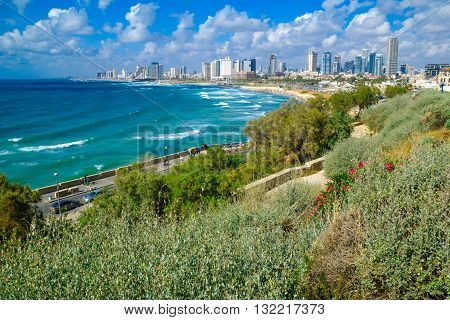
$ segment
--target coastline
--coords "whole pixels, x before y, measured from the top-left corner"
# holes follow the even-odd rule
[[[304,101],[315,97],[322,94],[318,93],[311,93],[305,90],[292,90],[274,86],[267,86],[247,85],[239,85],[239,88],[246,90],[254,91],[259,92],[266,92],[283,95],[299,99]]]

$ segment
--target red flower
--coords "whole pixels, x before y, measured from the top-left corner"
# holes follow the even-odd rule
[[[358,167],[360,168],[364,167],[365,163],[361,161],[361,162],[358,163]]]
[[[332,188],[334,188],[332,184],[329,184],[327,187],[326,191],[329,192],[332,190],[334,189]]]
[[[349,171],[350,174],[354,174],[356,170],[354,168],[350,168]]]
[[[392,162],[389,162],[385,164],[385,168],[388,172],[392,172],[394,170],[394,166]]]

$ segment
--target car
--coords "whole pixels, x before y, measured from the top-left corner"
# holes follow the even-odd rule
[[[99,195],[103,193],[103,190],[101,189],[97,189],[90,192],[85,195],[84,195],[82,199],[84,203],[90,203]]]
[[[66,212],[74,209],[80,206],[81,205],[80,202],[73,200],[60,200],[58,205],[58,201],[55,202],[51,204],[50,209],[51,212],[55,214],[59,214],[60,213],[59,208],[60,207],[62,212]]]

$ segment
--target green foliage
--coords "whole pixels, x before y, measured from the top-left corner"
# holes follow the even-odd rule
[[[385,102],[378,104],[374,107],[366,111],[362,116],[363,121],[367,123],[370,129],[378,133],[373,138],[359,139],[350,138],[339,143],[331,152],[327,154],[324,164],[324,168],[326,173],[329,177],[346,171],[353,163],[361,161],[368,161],[373,154],[394,149],[417,133],[443,128],[450,117],[450,94],[442,94],[431,91],[425,91],[413,97],[408,95],[398,96]]]
[[[142,218],[130,225],[125,217],[108,217],[99,213],[100,219],[94,220],[86,227],[75,223],[71,229],[58,228],[60,236],[56,239],[37,232],[20,251],[9,249],[2,252],[0,262],[0,299],[298,299],[302,298],[297,290],[299,281],[304,271],[304,262],[302,257],[311,244],[322,224],[301,225],[302,212],[311,204],[317,189],[302,184],[284,192],[273,202],[254,210],[247,209],[245,204],[236,204],[178,222],[167,223],[141,211]]]
[[[358,116],[360,115],[362,111],[366,109],[370,106],[374,104],[378,101],[379,91],[376,87],[367,86],[363,85],[359,85],[353,93],[353,97],[355,105],[358,107],[359,113],[358,111]]]
[[[411,86],[398,85],[394,85],[396,86],[387,86],[384,93],[387,98],[392,98],[396,96],[405,94],[409,92],[411,88],[409,87]]]
[[[27,186],[21,186],[17,184],[10,183],[5,175],[0,174],[0,242],[4,241],[15,235],[19,237],[25,236],[28,232],[31,226],[33,220],[36,216],[36,209],[35,204],[39,199],[38,195]]]
[[[338,140],[348,136],[350,132],[350,118],[339,110],[332,110],[328,101],[322,97],[317,97],[302,103],[292,100],[281,108],[271,113],[264,117],[251,121],[245,129],[246,134],[250,137],[252,146],[256,149],[261,150],[278,150],[284,158],[294,155],[301,162],[316,158],[323,154],[323,152],[327,150]]]

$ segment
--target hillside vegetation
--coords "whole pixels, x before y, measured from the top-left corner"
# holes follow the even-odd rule
[[[240,171],[248,164],[239,157],[228,157],[216,150],[176,169],[164,179],[151,173],[135,172],[124,173],[118,180],[118,190],[113,196],[98,199],[76,224],[54,221],[43,227],[30,229],[26,240],[19,245],[2,244],[0,256],[0,299],[9,299],[323,299],[445,299],[449,297],[448,251],[449,150],[448,134],[450,95],[424,92],[414,96],[407,94],[377,105],[362,114],[362,118],[376,135],[358,142],[351,138],[338,143],[328,155],[326,169],[332,179],[323,191],[309,185],[297,184],[267,200],[239,198],[231,205],[226,198],[235,197],[234,186],[241,177]],[[206,187],[196,189],[194,179],[204,182],[216,196],[206,196]],[[294,147],[282,155],[287,158],[293,151],[297,157],[303,153]],[[295,108],[289,107],[280,113],[295,113]]]

